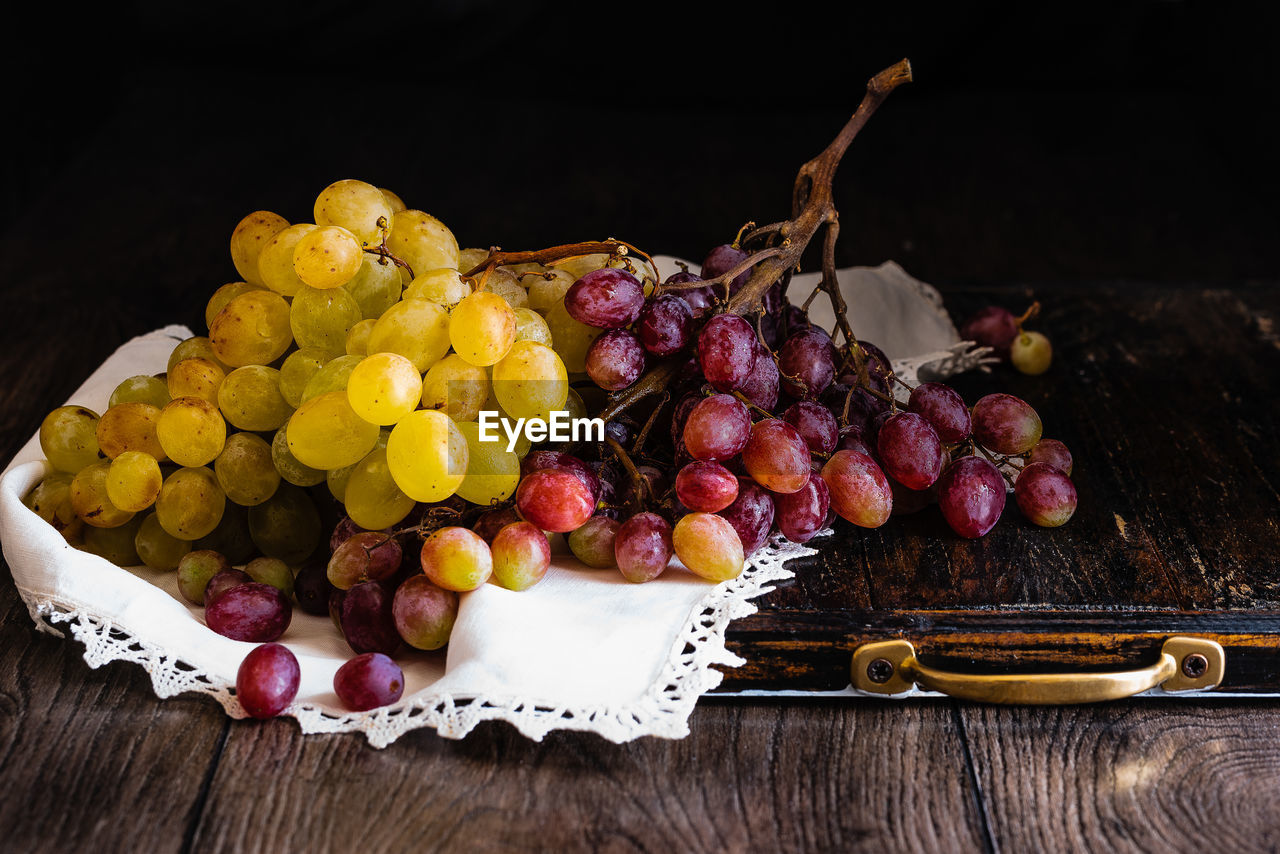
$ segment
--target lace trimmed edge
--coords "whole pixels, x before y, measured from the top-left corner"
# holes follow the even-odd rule
[[[647,692],[628,704],[580,706],[547,704],[527,698],[482,694],[471,697],[422,691],[396,705],[362,713],[335,714],[313,704],[295,703],[282,713],[297,720],[303,734],[363,732],[370,745],[381,750],[412,730],[430,727],[446,738],[461,739],[483,721],[504,720],[533,741],[541,741],[548,732],[559,730],[593,732],[616,744],[644,736],[680,738],[688,734],[688,718],[699,696],[721,683],[724,675],[711,665],[737,666],[744,662],[725,648],[725,632],[730,622],[758,610],[749,600],[772,590],[770,584],[795,575],[783,565],[794,558],[816,554],[816,550],[775,536],[751,558],[740,577],[717,585],[697,604],[671,647],[662,670]],[[83,658],[92,670],[115,660],[139,665],[149,674],[154,693],[162,699],[193,691],[214,698],[231,718],[247,718],[236,697],[234,684],[200,670],[156,644],[140,639],[125,627],[80,607],[19,589],[37,629],[64,638],[63,626],[85,647]]]

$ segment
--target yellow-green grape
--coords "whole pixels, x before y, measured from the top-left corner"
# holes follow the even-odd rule
[[[223,450],[214,462],[215,476],[228,499],[242,506],[254,506],[270,498],[279,486],[281,476],[274,464],[271,445],[254,433],[242,432],[228,437]]]
[[[362,357],[353,355],[344,355],[330,360],[313,375],[303,390],[302,401],[305,402],[322,394],[333,392],[345,392],[349,378],[356,365],[361,361]]]
[[[168,395],[170,399],[189,396],[200,397],[212,403],[216,403],[218,390],[226,376],[222,368],[211,359],[196,357],[182,360],[174,365],[167,373],[166,378]]]
[[[452,233],[441,221],[430,215],[418,210],[405,210],[393,214],[391,231],[386,244],[394,255],[409,264],[415,274],[420,271],[442,268],[458,269],[460,254],[456,239]]]
[[[344,467],[360,460],[376,445],[379,432],[378,426],[363,419],[351,408],[345,392],[327,392],[304,402],[289,420],[287,431],[288,447],[299,461],[313,468],[327,470]]]
[[[146,403],[161,408],[171,400],[171,396],[168,392],[166,380],[151,376],[139,375],[127,379],[121,382],[112,393],[109,402],[109,406],[114,406],[121,403],[134,402]]]
[[[163,481],[159,465],[153,456],[139,451],[126,451],[114,458],[109,467],[105,486],[108,497],[114,505],[124,511],[135,512],[145,509],[153,504],[159,494]]]
[[[222,450],[225,442],[226,426],[223,417],[215,406],[202,398],[184,397],[172,401],[161,410],[156,425],[156,435],[165,454],[177,464],[190,467],[202,466],[212,462]]]
[[[375,319],[381,315],[401,298],[402,288],[400,271],[397,265],[380,256],[363,252],[364,256],[360,269],[352,279],[343,286],[352,296],[360,308],[363,319]]]
[[[416,501],[401,490],[392,476],[389,467],[386,448],[376,448],[352,468],[345,487],[343,501],[347,513],[358,526],[371,530],[378,530],[392,526],[403,520],[412,510]]]
[[[45,521],[60,529],[75,520],[75,512],[70,499],[70,489],[73,477],[70,473],[55,471],[45,476],[23,500],[24,504]]]
[[[305,286],[293,298],[290,310],[290,325],[295,340],[300,348],[317,348],[333,354],[344,352],[346,338],[351,328],[362,319],[361,309],[355,300],[345,289],[339,288],[324,290]]]
[[[175,471],[165,480],[155,504],[155,512],[164,531],[175,538],[188,541],[196,540],[209,534],[216,528],[225,511],[226,502],[225,495],[212,471],[204,467],[187,467]]]
[[[326,484],[331,494],[340,502],[345,502],[345,491],[351,475],[360,463],[338,469],[331,470],[325,473]],[[379,431],[379,439],[371,454],[380,449],[385,449],[390,430],[384,429]]]
[[[315,224],[301,223],[287,227],[275,235],[262,249],[258,263],[260,278],[265,287],[283,296],[291,297],[305,284],[296,274],[293,263],[295,250],[301,239],[318,228]]]
[[[396,193],[386,188],[379,188],[384,197],[391,208],[393,214],[401,211],[406,210],[407,206]]]
[[[608,262],[611,256],[607,253],[596,253],[587,255],[577,256],[552,263],[554,267],[571,275],[575,281],[587,273],[604,267]]]
[[[515,276],[508,271],[501,269],[497,269],[492,272],[485,282],[484,290],[498,295],[514,309],[528,306],[529,300],[527,291],[517,281]]]
[[[487,249],[473,248],[468,248],[460,250],[459,257],[458,271],[465,273],[470,271],[487,259],[490,253]]]
[[[45,457],[56,469],[74,474],[99,460],[99,447],[96,434],[99,417],[98,413],[84,407],[71,405],[57,408],[44,417],[39,430],[39,441]]]
[[[512,346],[508,355],[493,367],[491,380],[495,396],[505,412],[518,419],[538,416],[546,418],[551,411],[563,409],[569,390],[566,368],[560,357],[550,347],[530,341],[521,341]]]
[[[147,403],[124,403],[108,409],[98,422],[96,430],[97,445],[105,456],[113,459],[125,451],[141,451],[161,461],[167,455],[158,439],[157,428],[161,410]]]
[[[289,405],[295,408],[301,404],[306,386],[311,379],[331,358],[329,354],[322,350],[313,348],[302,348],[290,354],[284,361],[280,369],[280,391]]]
[[[393,353],[376,353],[365,358],[355,367],[347,383],[348,400],[356,414],[367,421],[380,425],[390,425],[396,423],[415,409],[420,401],[423,379],[410,360]]]
[[[348,230],[339,226],[322,226],[304,235],[295,246],[293,261],[294,271],[299,279],[308,286],[319,289],[337,288],[349,282],[360,269],[364,256],[359,240]]]
[[[456,422],[476,420],[483,405],[490,393],[490,383],[487,371],[481,367],[471,365],[456,354],[449,354],[434,365],[427,372],[422,382],[421,404],[423,408],[441,411]]]
[[[275,433],[271,447],[271,453],[274,466],[282,479],[295,486],[304,487],[314,486],[326,480],[326,472],[303,464],[294,456],[287,443],[287,424]]]
[[[507,437],[498,433],[496,441],[481,441],[479,424],[473,421],[457,423],[457,428],[466,440],[468,451],[467,473],[455,494],[470,502],[484,506],[509,497],[515,492],[520,480],[520,458],[513,452],[507,451]]]
[[[373,328],[376,323],[376,319],[365,319],[354,325],[348,333],[345,344],[346,355],[358,356],[362,357],[368,354],[368,343]]]
[[[329,185],[318,195],[313,211],[316,223],[323,226],[339,226],[351,232],[364,245],[380,245],[382,232],[377,223],[380,218],[389,226],[395,211],[384,191],[366,182],[354,179],[344,179]]]
[[[278,294],[264,290],[255,290],[241,295],[229,302],[214,320],[210,330],[210,339],[215,356],[227,366],[236,367],[252,364],[269,364],[284,354],[292,341],[289,304]]]
[[[210,339],[204,336],[194,336],[180,342],[171,353],[167,362],[166,371],[171,371],[176,364],[187,359],[196,358],[204,358],[214,362],[226,371],[229,367],[216,355]]]
[[[467,443],[452,420],[442,413],[431,410],[417,410],[396,424],[392,430],[387,445],[387,462],[396,484],[405,494],[417,501],[428,502],[442,501],[454,493],[465,477],[468,463]]]
[[[286,422],[295,409],[285,399],[280,387],[280,371],[260,365],[252,365],[236,369],[229,374],[219,390],[218,405],[226,420],[233,426],[241,430],[258,431],[274,431]]]
[[[261,289],[261,286],[242,281],[225,284],[216,290],[207,303],[205,312],[206,328],[212,325],[213,320],[230,301],[241,294],[254,290]]]
[[[253,543],[265,556],[277,558],[292,566],[301,565],[320,543],[322,535],[321,519],[313,502],[305,490],[283,483],[270,500],[247,510],[248,526]]]
[[[123,525],[112,528],[99,528],[91,527],[84,529],[83,550],[97,555],[117,566],[125,567],[138,565],[139,557],[136,547],[136,536],[143,521],[141,517],[135,516]]]
[[[554,349],[560,356],[568,372],[573,373],[581,373],[585,371],[586,354],[591,345],[605,330],[586,325],[570,316],[561,301],[548,310],[545,317],[553,339]]]
[[[471,364],[483,367],[495,364],[507,354],[515,340],[517,325],[514,311],[500,296],[486,291],[481,291],[469,295],[456,306],[449,320],[449,335],[453,348],[458,355]]]
[[[517,323],[516,341],[531,341],[551,347],[554,342],[548,325],[543,317],[535,311],[529,308],[516,308],[514,311]]]
[[[554,306],[563,302],[564,295],[576,280],[571,274],[563,270],[550,269],[544,273],[534,274],[524,274],[520,276],[521,284],[526,287],[529,303],[529,307],[544,314]]]
[[[471,287],[463,281],[458,271],[450,268],[442,268],[419,273],[404,291],[404,299],[424,299],[443,306],[450,311],[463,299],[471,293]]]
[[[420,299],[409,299],[397,303],[378,319],[370,335],[368,346],[368,353],[391,352],[408,358],[421,374],[448,352],[450,345],[450,320],[448,312],[436,303]]]
[[[584,419],[588,417],[586,406],[584,401],[578,392],[570,386],[564,406],[570,420],[580,419]]]
[[[118,527],[126,523],[133,517],[134,513],[118,507],[108,497],[106,484],[111,463],[105,459],[84,468],[76,474],[71,483],[70,494],[71,503],[77,517],[90,526],[106,528]]]
[[[149,513],[142,521],[134,539],[134,545],[137,557],[149,568],[159,570],[175,570],[182,558],[193,549],[190,541],[177,538],[166,532],[161,525],[157,513]]]
[[[264,283],[259,271],[260,255],[266,245],[278,234],[289,227],[288,221],[276,214],[269,211],[256,211],[244,217],[233,231],[230,242],[230,250],[234,266],[246,282],[262,287]]]

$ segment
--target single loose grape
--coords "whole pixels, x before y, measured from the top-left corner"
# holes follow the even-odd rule
[[[278,639],[291,623],[292,609],[290,601],[280,590],[268,584],[250,582],[233,587],[210,601],[206,607],[205,617],[207,625],[217,633],[234,640],[262,643]]]
[[[417,410],[397,423],[391,432],[387,446],[387,458],[391,475],[404,493],[417,501],[430,503],[444,500],[455,492],[465,477],[468,465],[467,441],[452,420],[442,413],[430,410]]]
[[[1010,361],[1019,372],[1033,376],[1045,373],[1052,362],[1052,346],[1048,338],[1041,333],[1033,331],[1029,332],[1024,331],[1013,340],[1010,346]]]
[[[50,412],[42,422],[39,432],[39,441],[45,457],[58,470],[74,474],[99,460],[99,446],[96,434],[100,416],[92,410],[78,406],[62,406]]]
[[[353,410],[364,420],[381,425],[393,425],[416,409],[421,397],[423,378],[409,359],[393,353],[377,353],[364,358],[353,370],[347,384],[348,400]]]
[[[286,647],[277,643],[266,643],[250,651],[245,657],[238,668],[236,680],[236,697],[242,707],[249,716],[258,719],[269,719],[282,713],[295,698],[300,684],[300,667],[294,654]]]
[[[390,658],[383,653],[372,652],[359,655],[342,665],[336,672],[334,678],[334,690],[344,706],[353,711],[365,711],[394,703],[403,695],[404,679],[402,669]]]
[[[234,266],[245,281],[259,287],[265,286],[259,271],[259,261],[262,250],[277,234],[289,227],[289,222],[282,217],[270,211],[256,211],[247,215],[238,223],[231,236],[230,243],[230,250]]]

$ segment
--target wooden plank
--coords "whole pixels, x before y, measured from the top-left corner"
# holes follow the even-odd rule
[[[848,687],[851,653],[861,644],[895,638],[909,639],[925,662],[944,669],[978,673],[1079,672],[1140,668],[1154,661],[1164,640],[1176,634],[1213,638],[1223,645],[1227,660],[1226,675],[1217,692],[1275,694],[1280,690],[1280,611],[1225,612],[1134,611],[1128,610],[1073,611],[1030,609],[1025,610],[885,611],[830,613],[763,611],[735,622],[727,636],[727,647],[747,660],[743,666],[729,670],[718,692],[753,690],[842,690]]]
[[[1273,705],[1251,702],[1197,705],[1168,701],[1133,701],[1099,706],[1040,709],[960,705],[960,713],[997,851],[1126,852],[1273,852],[1280,848],[1280,771],[1280,710]]]
[[[152,693],[148,675],[138,666],[118,662],[91,671],[80,657],[84,649],[77,643],[37,634],[5,568],[0,590],[0,695],[0,786],[0,848],[9,851],[58,851],[71,850],[163,852],[184,850],[184,839],[201,809],[204,787],[219,754],[227,721],[219,705],[191,695],[162,701]]]
[[[986,846],[976,793],[971,785],[958,729],[948,704],[863,705],[825,702],[787,704],[710,702],[693,712],[690,736],[680,741],[648,739],[617,746],[593,736],[560,732],[534,744],[505,725],[486,724],[461,742],[447,741],[430,732],[410,734],[384,751],[370,750],[358,736],[301,737],[291,723],[234,724],[194,840],[196,850],[295,851],[521,850],[786,851],[794,850],[939,851],[977,850]]]

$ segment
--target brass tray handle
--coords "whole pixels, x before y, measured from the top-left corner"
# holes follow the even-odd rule
[[[1213,688],[1221,683],[1225,667],[1225,654],[1219,643],[1208,639],[1178,636],[1166,639],[1156,661],[1149,666],[1134,670],[1109,672],[978,675],[949,672],[924,665],[916,657],[914,647],[904,639],[863,644],[854,651],[851,668],[852,686],[860,691],[883,695],[903,694],[917,686],[953,697],[987,703],[1041,705],[1092,703],[1129,697],[1157,687],[1167,692],[1201,691]]]

